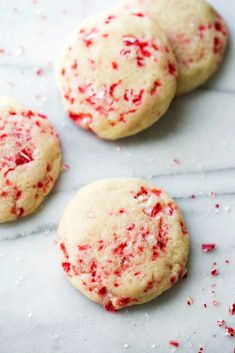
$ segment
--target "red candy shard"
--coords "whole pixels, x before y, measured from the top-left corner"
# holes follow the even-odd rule
[[[117,311],[113,305],[111,301],[108,301],[104,306],[105,310],[109,311],[110,312],[116,312]]]
[[[106,287],[102,287],[98,290],[98,294],[102,296],[105,296],[107,293],[107,288]]]
[[[162,207],[160,203],[157,203],[153,208],[151,213],[151,217],[155,217],[156,216],[162,211]]]
[[[78,249],[81,251],[83,251],[88,250],[90,246],[87,244],[83,245],[78,245]]]
[[[151,88],[150,94],[153,95],[158,94],[159,91],[161,86],[162,86],[162,83],[158,80],[156,80],[153,85],[152,90]]]
[[[192,297],[189,297],[187,300],[187,304],[191,306],[193,304],[193,300]]]
[[[69,273],[71,268],[71,264],[68,262],[63,262],[62,265],[62,269],[63,267],[64,272]]]
[[[22,149],[22,151],[18,153],[17,157],[16,155],[15,164],[18,166],[23,165],[28,163],[32,161],[33,161],[32,155],[31,152],[25,149]]]
[[[66,259],[67,258],[68,259],[69,258],[68,253],[66,247],[64,243],[61,243],[60,246],[60,248],[63,253]]]
[[[177,75],[177,70],[175,65],[171,63],[169,63],[168,66],[168,70],[169,74],[175,77],[176,79]]]
[[[214,243],[205,243],[201,245],[201,248],[203,252],[210,252],[214,250],[215,250],[216,246],[216,244]]]
[[[113,253],[119,255],[123,255],[124,250],[127,245],[126,241],[124,244],[123,242],[119,244],[113,251]]]
[[[92,115],[89,113],[82,113],[82,112],[77,114],[75,113],[70,112],[68,113],[71,120],[72,120],[79,125],[82,123],[84,123],[87,125],[87,129],[88,127],[92,122]]]
[[[221,327],[225,325],[225,320],[217,320],[217,324],[220,328]]]
[[[227,326],[225,328],[225,334],[226,336],[235,337],[235,329],[231,327]]]
[[[117,62],[112,62],[112,67],[115,71],[116,70],[118,69],[118,65]]]
[[[172,340],[168,343],[171,345],[175,347],[179,347],[179,342],[176,340]]]
[[[235,315],[235,303],[232,303],[229,307],[229,315]]]
[[[217,268],[212,268],[211,271],[211,275],[214,276],[218,276],[219,272]]]

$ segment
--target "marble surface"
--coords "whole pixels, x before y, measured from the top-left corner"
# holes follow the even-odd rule
[[[48,115],[60,134],[63,148],[63,159],[71,168],[62,174],[53,192],[36,214],[23,220],[0,227],[0,353],[119,353],[123,352],[140,353],[156,352],[165,353],[175,351],[168,342],[175,339],[179,340],[180,346],[176,352],[199,352],[199,347],[204,347],[203,353],[232,353],[235,346],[235,338],[226,337],[224,328],[219,328],[215,322],[223,318],[229,326],[235,327],[235,317],[228,314],[228,306],[235,301],[234,250],[235,218],[235,117],[235,0],[215,0],[211,1],[227,20],[230,28],[231,38],[225,61],[218,74],[201,89],[175,100],[166,116],[151,128],[137,136],[113,143],[102,141],[74,126],[65,116],[53,75],[53,63],[68,34],[83,18],[111,6],[111,2],[107,0],[0,0],[0,94],[9,95]],[[114,314],[110,314],[78,293],[65,279],[58,263],[55,241],[57,225],[66,204],[79,187],[95,179],[114,176],[135,176],[153,180],[159,187],[163,187],[176,198],[183,210],[190,231],[192,243],[188,278],[153,302]],[[203,242],[216,242],[217,248],[216,252],[205,254],[199,249]],[[219,274],[216,278],[209,275],[213,261],[218,262]],[[190,295],[193,299],[193,306],[187,306],[187,300]],[[213,305],[213,300],[217,300],[219,304]]]

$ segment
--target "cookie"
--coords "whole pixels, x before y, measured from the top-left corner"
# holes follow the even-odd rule
[[[165,192],[157,188],[151,183],[139,179],[125,178],[106,179],[91,183],[80,190],[68,205],[61,220],[58,230],[62,267],[69,281],[88,298],[102,305],[109,311],[115,311],[124,307],[147,302],[158,296],[171,287],[184,275],[189,249],[189,236],[179,207]]]
[[[0,100],[0,205],[0,223],[11,221],[26,216],[35,211],[52,188],[60,172],[61,158],[60,145],[58,136],[50,123],[44,115],[36,113],[9,98],[3,97]]]
[[[177,95],[181,95],[190,91],[198,87],[211,77],[218,67],[223,58],[228,38],[228,31],[224,21],[211,5],[202,0],[124,0],[120,7],[130,10],[133,14],[142,11],[148,14],[159,23],[162,28],[167,34],[178,62],[178,68],[179,74],[177,91]]]
[[[165,112],[175,94],[177,71],[175,58],[166,36],[156,23],[145,16],[116,11],[103,13],[88,19],[73,33],[56,67],[56,76],[66,110],[73,121],[82,128],[91,130],[101,138],[113,140],[131,135],[145,129],[159,119]]]

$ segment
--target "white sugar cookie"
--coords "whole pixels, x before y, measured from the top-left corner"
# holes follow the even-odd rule
[[[162,28],[167,34],[176,57],[178,64],[179,76],[178,81],[177,96],[188,92],[203,84],[217,69],[223,58],[228,38],[228,31],[225,22],[215,10],[206,2],[202,0],[124,0],[120,6],[134,13],[139,13],[142,11],[152,17]]]
[[[151,183],[139,179],[123,178],[107,179],[94,182],[81,189],[67,206],[59,226],[59,242],[61,253],[62,267],[69,281],[86,296],[90,299],[102,305],[109,311],[115,311],[129,305],[144,303],[158,296],[163,292],[173,286],[184,273],[189,251],[189,238],[181,212],[176,203],[163,191],[157,188]]]
[[[71,36],[56,67],[56,76],[66,110],[73,121],[83,128],[91,130],[101,138],[113,140],[134,134],[148,127],[160,118],[165,112],[175,94],[177,70],[174,56],[165,33],[160,29],[156,22],[151,20],[146,16],[138,16],[128,13],[115,11],[98,15],[85,21]]]
[[[45,116],[34,112],[9,98],[3,97],[0,100],[0,183],[1,187],[0,192],[0,223],[12,221],[25,216],[33,212],[40,205],[44,198],[50,191],[54,184],[60,172],[61,156],[59,139],[55,131]]]

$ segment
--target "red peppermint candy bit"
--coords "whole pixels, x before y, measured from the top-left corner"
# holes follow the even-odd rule
[[[135,227],[135,226],[134,222],[133,224],[130,225],[132,226],[128,226],[126,229],[129,231],[132,231]]]
[[[98,290],[98,294],[101,296],[105,296],[107,293],[107,288],[106,287],[102,287]]]
[[[189,297],[187,300],[187,304],[191,306],[193,304],[193,300],[192,297]]]
[[[69,273],[71,268],[71,264],[68,262],[63,262],[62,265],[62,269],[63,267],[64,272]]]
[[[84,251],[89,249],[91,247],[87,244],[83,244],[85,245],[78,245],[78,249],[81,251]]]
[[[132,13],[134,16],[141,17],[145,17],[145,15],[143,13],[139,12],[134,12]]]
[[[117,82],[112,84],[109,89],[109,95],[112,97],[114,97],[114,92],[117,86],[118,87],[122,82],[122,80],[120,80]]]
[[[68,259],[69,258],[68,253],[66,247],[64,243],[61,243],[60,246],[60,248],[63,253],[66,259],[67,258]]]
[[[84,38],[83,36],[83,41],[86,46],[87,47],[91,47],[89,46],[93,45],[93,40],[97,37],[98,33],[98,29],[97,28],[93,28],[89,33],[85,34]]]
[[[153,208],[151,212],[151,217],[155,217],[156,216],[162,211],[162,207],[160,203],[157,203]]]
[[[152,96],[158,94],[159,91],[161,86],[162,86],[162,83],[158,80],[156,80],[153,85],[152,89],[151,89],[150,93]]]
[[[227,326],[225,328],[225,334],[226,336],[235,337],[235,329],[231,327]]]
[[[205,243],[201,245],[201,248],[203,252],[210,252],[214,250],[215,250],[216,246],[216,244],[214,243]]]
[[[30,152],[25,149],[24,148],[21,152],[20,151],[16,157],[15,162],[16,166],[18,166],[26,164],[32,161],[33,161],[32,155],[31,152]]]
[[[115,70],[119,69],[118,68],[118,63],[116,62],[112,62],[112,68]]]
[[[214,276],[218,276],[219,272],[217,268],[212,268],[211,271],[211,275]]]
[[[217,320],[217,324],[220,328],[221,327],[225,325],[225,320]]]
[[[109,15],[105,21],[104,23],[107,24],[109,24],[112,20],[116,18],[117,17],[113,15]]]
[[[217,37],[215,37],[214,40],[214,49],[213,47],[214,54],[219,54],[221,52],[222,48],[222,44],[221,40]]]
[[[104,306],[105,310],[109,311],[110,312],[116,312],[117,311],[113,305],[111,301],[108,301]]]
[[[71,112],[67,113],[69,114],[70,119],[74,121],[76,124],[80,125],[84,124],[87,129],[89,129],[89,126],[92,122],[92,115],[88,113],[81,113],[83,112],[76,114]]]
[[[169,74],[175,77],[176,79],[177,75],[177,70],[174,64],[170,63],[168,65],[168,70]]]
[[[36,75],[40,76],[41,75],[43,74],[43,70],[39,68],[40,69],[36,69]]]
[[[235,315],[235,303],[234,303],[230,305],[229,308],[229,315]]]
[[[176,340],[171,340],[169,343],[170,345],[178,348],[179,346],[179,342]]]

